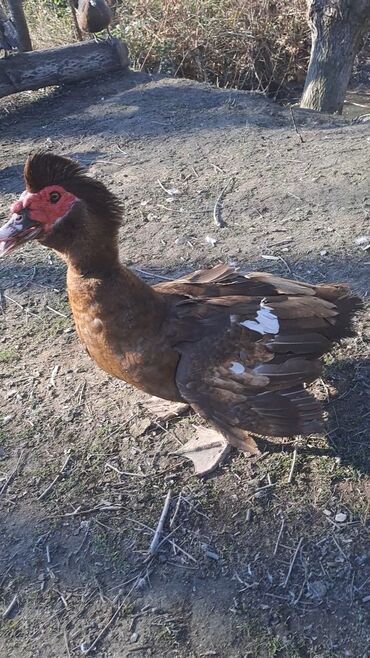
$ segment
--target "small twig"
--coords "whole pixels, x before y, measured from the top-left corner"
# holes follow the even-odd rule
[[[67,657],[70,658],[71,658],[71,656],[70,651],[68,638],[66,629],[64,629],[63,635],[66,648],[67,653]]]
[[[123,505],[106,505],[102,506],[98,506],[91,508],[86,509],[82,509],[78,508],[72,512],[61,514],[63,515],[57,515],[45,518],[55,518],[72,517],[82,515],[86,515],[94,512],[111,511],[117,511],[125,508]]]
[[[226,193],[231,192],[236,178],[231,178],[227,183],[217,198],[214,207],[213,211],[213,215],[214,223],[220,228],[227,226],[221,215],[221,209],[222,211],[221,205]]]
[[[8,606],[5,610],[2,615],[2,618],[5,619],[10,615],[18,600],[17,593],[13,598]]]
[[[157,181],[160,186],[170,197],[174,197],[175,195],[179,193],[178,191],[173,189],[169,189],[164,186],[159,179]]]
[[[182,493],[181,491],[178,497],[174,513],[170,521],[169,526],[171,528],[173,527],[175,520],[179,511],[180,506],[182,499]]]
[[[333,535],[332,534],[332,538],[335,544],[339,551],[345,559],[346,560],[348,561],[348,557],[344,552],[338,542],[335,536]]]
[[[301,537],[298,543],[291,561],[286,578],[283,585],[284,589],[286,587],[289,581],[295,562],[299,551],[302,544],[303,538]]]
[[[166,542],[168,540],[171,545],[177,550],[184,554],[186,557],[192,561],[197,564],[197,560],[190,554],[186,551],[180,546],[172,540],[167,537],[165,538]]]
[[[53,480],[43,492],[38,496],[38,500],[41,500],[47,496],[54,486],[59,480],[62,476],[68,465],[71,459],[71,454],[69,451],[60,471],[59,472]]]
[[[285,259],[279,255],[279,256],[272,255],[268,254],[261,254],[261,258],[268,260],[281,261],[285,266],[288,272],[290,273],[292,272],[290,267]]]
[[[51,374],[49,383],[51,387],[56,388],[55,382],[56,378],[57,375],[60,368],[60,366],[59,365],[55,365],[53,369]]]
[[[160,540],[160,537],[163,531],[164,524],[168,513],[171,499],[171,490],[169,490],[166,497],[160,518],[153,538],[150,544],[149,549],[149,553],[152,557],[156,554]]]
[[[292,481],[293,475],[297,457],[297,447],[294,448],[294,449],[291,466],[287,482],[289,485]]]
[[[154,273],[151,273],[135,267],[134,270],[134,271],[139,273],[150,278],[159,279],[168,281],[172,281],[173,280],[172,277],[168,277]]]
[[[84,655],[89,654],[96,646],[101,639],[106,633],[109,629],[121,611],[124,607],[128,598],[133,591],[136,587],[140,576],[138,576],[135,580],[133,585],[120,604],[112,616],[87,649],[83,651]]]
[[[111,464],[107,462],[104,467],[110,469],[120,475],[143,478],[149,477],[147,475],[142,473],[132,472],[123,471],[118,468],[112,464]]]
[[[2,486],[0,490],[0,495],[1,495],[5,492],[7,488],[14,478],[15,477],[22,462],[24,452],[22,449],[21,452],[17,461],[16,465],[14,469],[7,478]]]
[[[64,317],[62,318],[66,318],[69,317],[65,314],[59,311],[48,305],[46,305],[46,308],[54,313],[59,316]]]
[[[10,301],[20,308],[22,309],[22,311],[34,317],[38,317],[36,316],[38,315],[32,312],[26,307],[26,308],[21,304],[17,301],[8,295],[4,293],[3,294],[4,298],[5,298],[9,301]]]
[[[285,519],[283,517],[281,524],[276,542],[273,553],[273,556],[276,556],[279,545],[282,535],[285,523]]]
[[[295,119],[292,107],[290,107],[290,113],[295,130],[302,144],[306,142],[305,141],[302,136],[298,129]]]

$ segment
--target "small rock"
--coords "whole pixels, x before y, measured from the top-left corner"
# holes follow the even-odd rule
[[[323,512],[324,515],[327,516],[331,516],[332,512],[330,510],[326,509],[324,509]]]
[[[148,430],[151,425],[151,421],[147,418],[142,418],[144,419],[140,419],[136,422],[130,425],[130,433],[133,438],[137,438],[143,435]]]
[[[325,256],[328,255],[328,251],[325,249],[323,250],[321,250],[320,253],[321,256]]]
[[[219,555],[214,552],[210,551],[205,551],[205,555],[210,559],[217,561],[219,560]]]
[[[364,236],[358,236],[360,237],[356,238],[355,243],[358,245],[362,245],[368,243],[370,240],[370,236],[366,235],[362,235]]]
[[[215,246],[217,242],[216,238],[212,237],[208,235],[205,238],[205,242],[213,247]]]
[[[138,638],[139,638],[139,634],[137,632],[133,632],[130,638],[130,643],[134,643],[137,642]]]
[[[370,595],[368,595],[364,597],[363,596],[362,601],[363,603],[367,603],[370,602]]]
[[[338,512],[335,517],[335,521],[338,523],[342,523],[346,521],[347,519],[347,514],[343,512]]]

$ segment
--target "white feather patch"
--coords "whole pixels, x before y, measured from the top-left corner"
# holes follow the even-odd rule
[[[232,362],[231,365],[232,366],[228,369],[233,373],[239,375],[244,373],[245,372],[245,368],[241,363],[237,362]]]
[[[279,323],[277,316],[273,313],[271,308],[264,305],[263,301],[262,301],[255,320],[247,320],[239,324],[247,328],[257,332],[263,335],[268,334],[277,334],[280,328]]]

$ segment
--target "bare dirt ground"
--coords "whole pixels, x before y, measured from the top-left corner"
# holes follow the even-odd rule
[[[64,267],[54,254],[30,244],[1,263],[2,332],[0,339],[1,398],[0,441],[0,609],[0,656],[11,658],[58,658],[64,656],[206,658],[361,658],[368,654],[370,635],[369,449],[370,389],[369,364],[369,319],[364,312],[356,324],[356,334],[326,359],[324,380],[314,386],[328,411],[327,435],[267,444],[259,460],[235,452],[226,464],[205,481],[194,478],[191,465],[171,455],[194,431],[194,415],[159,424],[140,406],[142,395],[99,371],[79,347],[66,299]],[[125,220],[121,233],[121,258],[149,281],[224,261],[237,263],[244,269],[265,269],[305,281],[345,280],[366,297],[370,268],[369,122],[365,118],[352,121],[294,110],[296,129],[290,112],[257,94],[223,91],[191,82],[131,74],[69,88],[15,97],[1,101],[0,208],[5,217],[10,201],[23,190],[22,165],[29,151],[42,147],[77,158],[124,200]],[[173,494],[164,532],[167,537],[154,560],[148,560],[148,549],[169,488]],[[214,205],[222,191],[221,210],[226,228],[217,228],[213,218]]]

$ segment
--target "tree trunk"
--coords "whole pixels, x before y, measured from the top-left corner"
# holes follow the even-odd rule
[[[7,0],[9,8],[11,18],[16,28],[17,33],[18,37],[19,48],[21,52],[32,51],[32,45],[28,28],[24,12],[22,0]]]
[[[4,50],[6,53],[14,49],[18,49],[18,36],[13,24],[6,14],[1,4],[0,5],[0,50]]]
[[[312,35],[312,47],[310,60],[301,103],[301,107],[332,113],[336,112],[341,113],[352,70],[354,59],[361,46],[362,39],[370,26],[370,0],[308,0],[309,18]]]
[[[117,38],[110,41],[89,41],[41,51],[34,51],[30,53],[20,53],[0,60],[0,98],[20,91],[37,89],[42,87],[78,81],[113,71],[127,68],[129,63],[127,46]]]

